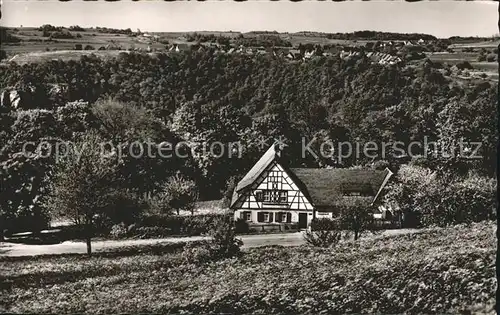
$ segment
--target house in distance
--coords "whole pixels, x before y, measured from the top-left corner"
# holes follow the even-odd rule
[[[303,229],[308,228],[314,218],[334,218],[338,213],[339,205],[361,200],[372,206],[379,199],[381,192],[393,173],[389,170],[330,168],[288,168],[285,162],[281,160],[281,150],[275,143],[264,154],[237,185],[233,193],[230,208],[234,213],[234,219],[244,219],[252,228],[273,229]],[[380,217],[380,213],[374,213],[375,217]]]

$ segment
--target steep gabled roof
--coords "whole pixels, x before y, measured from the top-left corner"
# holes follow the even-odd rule
[[[237,185],[236,190],[238,192],[251,185],[268,166],[276,159],[280,156],[279,148],[275,145],[272,145],[257,162],[243,178]]]
[[[237,202],[240,192],[249,186],[251,186],[268,166],[280,156],[280,148],[275,144],[270,147],[243,178],[238,183],[233,193],[231,203],[231,207]]]
[[[385,185],[387,181],[392,174],[391,170],[355,169],[335,169],[313,168],[296,168],[291,171],[307,191],[308,195],[315,206],[331,206],[337,204],[342,198],[345,191],[353,192],[355,191],[372,196],[374,202],[378,198],[380,191]]]

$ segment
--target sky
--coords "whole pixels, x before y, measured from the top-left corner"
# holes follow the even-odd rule
[[[452,36],[491,36],[498,33],[498,2],[490,1],[430,1],[411,3],[400,1],[372,1],[368,2],[352,1],[347,2],[307,1],[297,3],[280,1],[276,2],[253,0],[245,2],[223,1],[204,2],[188,1],[167,2],[161,1],[141,1],[135,2],[124,0],[116,2],[84,2],[80,0],[61,2],[50,0],[0,0],[2,13],[1,26],[23,27],[47,24],[62,26],[79,25],[83,27],[99,26],[104,27],[140,29],[142,31],[158,32],[197,31],[239,31],[243,32],[261,30],[285,32],[312,31],[336,33],[365,30],[410,33],[425,33],[444,38]]]

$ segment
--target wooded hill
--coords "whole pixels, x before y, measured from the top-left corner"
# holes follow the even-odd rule
[[[196,181],[203,199],[218,199],[254,163],[266,148],[259,148],[257,138],[287,136],[291,163],[295,166],[347,166],[371,164],[379,159],[356,157],[346,158],[342,164],[328,158],[300,157],[301,138],[364,143],[371,141],[378,143],[400,141],[408,145],[411,141],[436,141],[448,148],[460,139],[482,142],[480,159],[469,160],[462,157],[442,158],[424,158],[422,163],[434,169],[449,170],[457,176],[473,169],[482,174],[493,176],[495,170],[497,134],[497,85],[481,80],[463,84],[443,76],[443,65],[425,60],[419,64],[378,65],[362,55],[345,60],[335,56],[315,58],[306,63],[277,59],[269,55],[225,55],[205,51],[174,54],[148,54],[122,53],[115,59],[103,60],[92,56],[76,61],[55,61],[19,66],[11,63],[0,70],[0,86],[3,90],[0,139],[2,171],[2,208],[31,207],[45,188],[43,182],[53,163],[52,159],[22,158],[19,154],[23,143],[47,138],[73,140],[91,130],[97,130],[104,139],[116,142],[127,142],[152,140],[156,142],[185,140],[192,143],[241,141],[245,148],[241,158],[231,158],[226,155],[219,158],[198,152],[186,160],[128,159],[120,166],[127,179],[123,186],[142,192],[154,192],[160,183],[173,174],[180,173]],[[387,153],[386,163],[395,169],[406,160]],[[412,154],[425,153],[425,148],[414,146]]]

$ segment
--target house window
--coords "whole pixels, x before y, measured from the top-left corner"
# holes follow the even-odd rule
[[[258,212],[257,217],[257,221],[262,223],[265,222],[273,222],[273,213],[267,212]]]
[[[282,182],[281,183],[282,177],[280,173],[282,172],[272,171],[268,174],[267,184],[267,188],[271,190],[278,190],[282,188],[281,186]]]
[[[257,202],[262,202],[264,199],[263,192],[261,191],[256,191],[255,193],[255,197]]]
[[[263,193],[263,201],[266,203],[275,203],[277,204],[286,203],[288,198],[288,191],[278,190],[264,190]]]
[[[276,222],[286,223],[290,223],[291,221],[291,213],[283,212],[278,212],[276,215]]]
[[[288,191],[280,191],[279,194],[279,201],[280,203],[284,203],[287,202],[288,196]]]
[[[263,201],[266,202],[271,202],[272,191],[268,190],[265,190],[263,193]]]
[[[374,195],[373,188],[368,184],[354,184],[350,183],[352,184],[343,184],[341,189],[342,189],[343,196],[372,196]]]
[[[241,212],[240,218],[246,221],[251,221],[251,211],[245,211]]]

